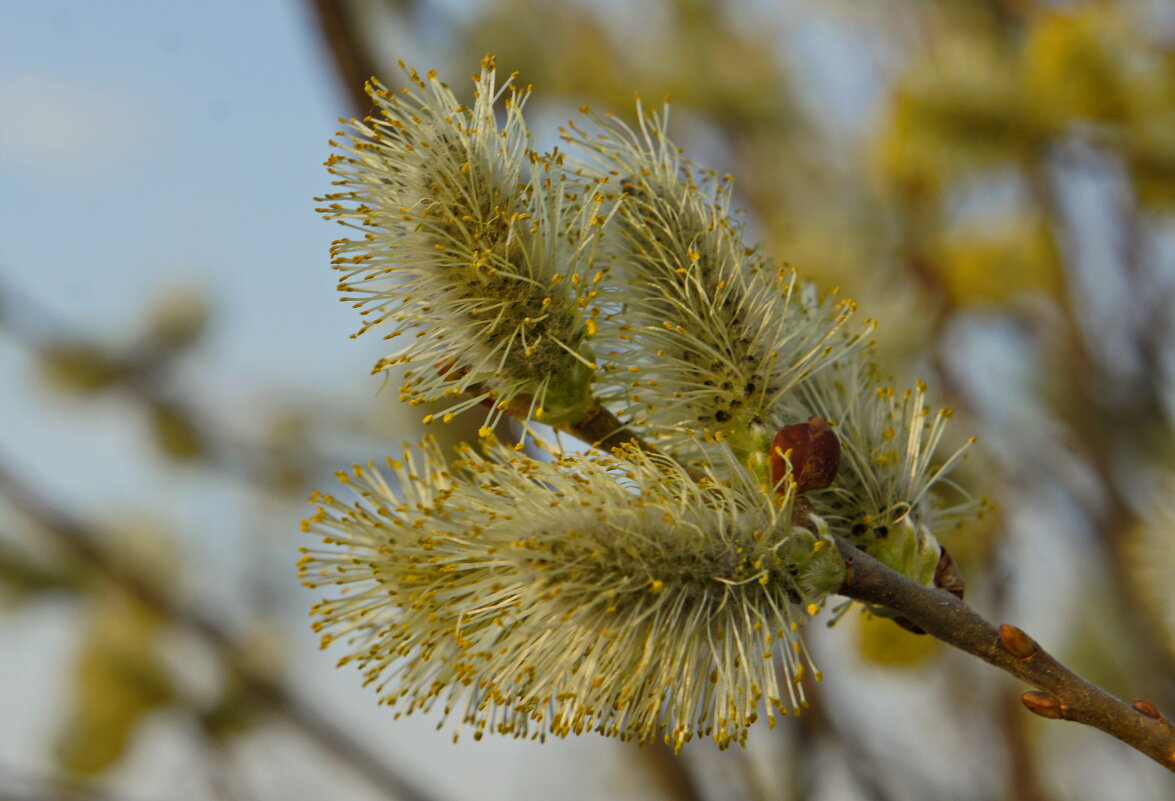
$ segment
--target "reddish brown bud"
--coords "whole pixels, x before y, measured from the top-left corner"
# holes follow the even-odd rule
[[[839,469],[840,457],[839,440],[824,420],[813,416],[808,422],[785,427],[777,433],[771,446],[770,457],[773,481],[779,493],[786,491],[782,483],[788,471],[787,465],[790,460],[791,472],[798,493],[828,487],[833,482]]]
[[[999,627],[999,638],[1004,647],[1017,658],[1028,659],[1035,655],[1040,649],[1038,643],[1023,631],[1011,625],[1004,624]]]
[[[1156,720],[1162,721],[1164,718],[1153,703],[1144,699],[1138,699],[1132,702],[1132,707],[1141,714]]]
[[[1066,710],[1064,704],[1054,697],[1046,693],[1038,691],[1027,691],[1020,696],[1021,700],[1028,709],[1034,713],[1043,717],[1053,719],[1064,719]]]
[[[934,575],[934,586],[949,592],[961,600],[964,598],[964,582],[961,574],[953,559],[945,548],[941,548],[940,559],[936,567]]]

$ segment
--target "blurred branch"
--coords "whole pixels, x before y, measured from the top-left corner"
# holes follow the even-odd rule
[[[206,615],[180,601],[131,562],[111,553],[100,544],[100,535],[81,521],[57,509],[0,460],[0,495],[90,568],[160,615],[171,624],[196,636],[217,654],[226,671],[232,674],[250,696],[326,751],[350,766],[388,797],[402,801],[435,801],[437,797],[420,789],[361,742],[322,715],[282,682],[256,668],[231,634]]]
[[[109,362],[112,374],[99,391],[118,393],[134,402],[158,424],[162,415],[196,441],[196,448],[189,457],[223,474],[228,474],[248,482],[263,492],[273,492],[275,468],[288,469],[293,466],[310,468],[318,453],[304,454],[294,449],[262,441],[233,427],[194,404],[168,386],[168,365],[166,361],[143,355],[135,345],[122,350],[94,344],[94,336],[48,308],[37,299],[0,278],[0,329],[37,358],[43,358],[47,352],[83,343],[91,360]]]
[[[10,589],[18,594],[42,592],[56,590],[72,590],[78,587],[78,577],[66,567],[44,565],[41,560],[31,558],[5,540],[0,540],[0,586]]]
[[[1051,801],[1052,796],[1040,777],[1040,763],[1036,744],[1030,735],[1026,725],[1029,721],[1010,696],[1001,695],[995,708],[993,718],[1002,736],[1009,767],[1005,793],[1005,801]]]
[[[849,544],[838,540],[839,549],[846,563],[846,577],[840,592],[847,597],[892,609],[947,644],[972,654],[1039,689],[1021,694],[1025,707],[1042,717],[1074,721],[1101,729],[1175,773],[1175,726],[1161,716],[1150,702],[1140,700],[1128,705],[1101,690],[1066,668],[1020,629],[1004,624],[997,629],[964,603],[947,591],[921,586]]]
[[[790,797],[798,801],[804,801],[815,795],[815,779],[822,777],[817,763],[820,744],[831,746],[831,750],[843,755],[844,768],[853,782],[855,797],[867,801],[897,801],[886,788],[874,752],[853,728],[842,726],[833,706],[834,699],[828,697],[824,684],[811,680],[805,680],[805,692],[811,704],[795,719],[800,728],[800,738],[806,749],[800,768],[806,772]]]
[[[671,747],[660,742],[656,742],[643,747],[638,751],[644,765],[654,776],[658,784],[668,797],[677,801],[704,801],[705,796],[686,768],[684,759],[680,754],[676,754]]]
[[[370,110],[371,102],[365,91],[365,85],[378,71],[370,50],[366,47],[353,17],[343,8],[348,4],[343,0],[309,0],[325,44],[342,88],[350,103],[354,114],[362,116]]]
[[[1008,694],[1001,692],[995,702],[989,704],[992,721],[1002,736],[1002,747],[1007,760],[1008,768],[1004,792],[1005,801],[1053,801],[1053,795],[1041,776],[1042,767],[1038,745],[1029,728],[1031,720],[1023,714],[1019,704]],[[993,616],[1004,617],[1009,604],[1010,577],[1005,574],[1001,577],[989,576],[988,597]],[[997,528],[1006,538],[1008,529],[1004,524]],[[964,682],[969,684],[972,679],[968,678]]]
[[[1123,234],[1123,272],[1134,289],[1131,307],[1132,344],[1141,363],[1128,392],[1106,392],[1106,387],[1115,386],[1114,368],[1094,346],[1099,332],[1089,330],[1075,284],[1060,297],[1063,326],[1058,333],[1069,354],[1066,372],[1072,377],[1067,402],[1068,446],[1081,455],[1103,491],[1093,504],[1085,500],[1085,510],[1100,542],[1109,574],[1120,589],[1118,596],[1125,609],[1123,629],[1160,679],[1175,671],[1175,662],[1150,634],[1155,612],[1141,599],[1124,550],[1128,546],[1122,534],[1136,524],[1140,513],[1127,495],[1118,466],[1119,454],[1126,451],[1146,455],[1148,446],[1169,437],[1163,410],[1162,338],[1167,332],[1171,294],[1144,276],[1139,260],[1139,225],[1131,210],[1124,210],[1119,225]],[[1065,215],[1057,186],[1050,175],[1046,153],[1040,152],[1022,166],[1034,202],[1048,221],[1055,252],[1063,253],[1062,242],[1080,222]],[[1175,702],[1175,698],[1168,682],[1159,700],[1166,705]],[[1080,504],[1082,492],[1073,491]]]

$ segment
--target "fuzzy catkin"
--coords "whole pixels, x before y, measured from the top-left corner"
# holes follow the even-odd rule
[[[449,398],[448,416],[482,404],[490,407],[487,427],[504,413],[556,423],[582,416],[592,403],[591,384],[596,366],[588,342],[595,329],[591,305],[602,273],[593,267],[596,233],[605,219],[594,186],[560,168],[558,156],[535,153],[521,112],[529,90],[514,89],[510,79],[498,86],[493,60],[488,57],[475,81],[475,105],[466,107],[433,72],[424,77],[408,72],[417,89],[396,94],[373,81],[369,88],[377,113],[363,121],[351,121],[351,140],[326,162],[341,189],[322,198],[321,212],[362,234],[332,244],[333,266],[343,274],[338,287],[366,319],[357,335],[375,328],[387,328],[384,339],[409,338],[409,343],[380,361],[376,371],[407,363],[401,399],[411,404]],[[502,110],[505,124],[499,129],[495,113]]]
[[[797,711],[804,703],[800,681],[807,658],[796,629],[841,581],[841,560],[825,534],[794,525],[791,497],[772,494],[735,461],[698,479],[670,460],[633,450],[622,458],[568,453],[547,464],[492,444],[484,455],[468,451],[450,467],[431,443],[388,464],[403,490],[397,494],[375,468],[357,466],[346,478],[359,503],[318,495],[319,508],[306,525],[328,547],[307,551],[300,570],[307,585],[336,592],[313,609],[325,643],[346,638],[349,662],[355,662],[386,703],[401,711],[429,710],[439,703],[478,736],[486,729],[516,736],[565,735],[590,731],[644,742],[660,737],[678,747],[695,736],[711,736],[722,746],[741,741],[756,718]]]
[[[817,288],[743,243],[728,182],[684,160],[667,135],[668,110],[641,116],[637,129],[600,117],[594,133],[572,126],[563,138],[584,153],[582,161],[533,152],[521,112],[527,92],[499,82],[489,57],[475,81],[475,105],[463,106],[436,76],[408,73],[416,88],[397,94],[372,84],[377,117],[352,123],[352,142],[327,162],[341,190],[325,197],[323,212],[363,235],[335,242],[332,253],[343,291],[368,319],[360,332],[379,327],[411,341],[376,367],[406,364],[402,401],[450,400],[442,418],[488,406],[481,451],[468,447],[450,464],[431,439],[388,463],[390,478],[370,464],[339,475],[354,500],[318,493],[304,529],[322,540],[299,563],[304,583],[327,594],[311,611],[324,648],[336,643],[396,714],[438,710],[461,728],[537,738],[592,732],[643,742],[660,739],[678,748],[694,737],[710,736],[721,746],[743,742],[754,721],[801,710],[809,661],[798,629],[843,583],[843,565],[835,538],[857,545],[919,583],[933,582],[942,552],[935,535],[979,508],[946,477],[961,454],[936,462],[949,412],[930,413],[923,385],[899,395],[881,377],[864,342],[873,323],[855,321],[855,304]],[[539,421],[592,443],[624,444],[611,452],[523,455],[496,442],[489,427],[506,414],[531,433]],[[817,480],[804,479],[805,454],[787,450],[786,430],[819,431],[824,469]]]
[[[779,266],[743,242],[741,226],[731,212],[731,182],[685,160],[667,136],[668,108],[646,114],[638,102],[639,127],[634,129],[612,117],[593,116],[594,132],[572,125],[563,137],[589,154],[581,167],[586,174],[609,179],[622,198],[609,241],[618,291],[628,299],[621,312],[608,318],[601,335],[614,347],[608,354],[618,364],[621,389],[628,397],[630,412],[652,439],[678,450],[703,439],[725,439],[743,453],[764,449],[764,440],[788,422],[780,415],[782,398],[801,380],[858,346],[869,325],[854,331],[846,327],[855,309],[851,302],[817,298],[814,287],[799,280],[792,268]]]

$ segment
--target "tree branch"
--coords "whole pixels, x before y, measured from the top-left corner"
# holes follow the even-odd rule
[[[309,4],[338,78],[355,115],[360,116],[366,115],[371,109],[371,103],[364,88],[368,80],[378,75],[377,66],[369,50],[363,42],[358,26],[342,0],[309,0]]]
[[[568,433],[590,446],[609,453],[615,448],[633,444],[647,453],[658,453],[657,449],[643,440],[620,421],[597,399],[593,409],[582,419],[573,423],[556,425],[557,429]]]
[[[1006,624],[996,628],[967,605],[947,591],[920,586],[845,541],[836,541],[846,565],[846,576],[840,593],[848,598],[882,606],[900,613],[931,635],[953,647],[970,653],[1037,688],[1021,695],[1022,702],[1031,711],[1043,717],[1080,722],[1101,729],[1175,773],[1175,729],[1148,700],[1136,700],[1129,706],[1072,672],[1044,650],[1022,630]]]

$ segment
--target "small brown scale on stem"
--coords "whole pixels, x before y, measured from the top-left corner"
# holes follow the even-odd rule
[[[1164,721],[1164,717],[1153,703],[1145,699],[1137,699],[1131,704],[1134,709],[1140,713],[1146,716],[1159,721]]]

